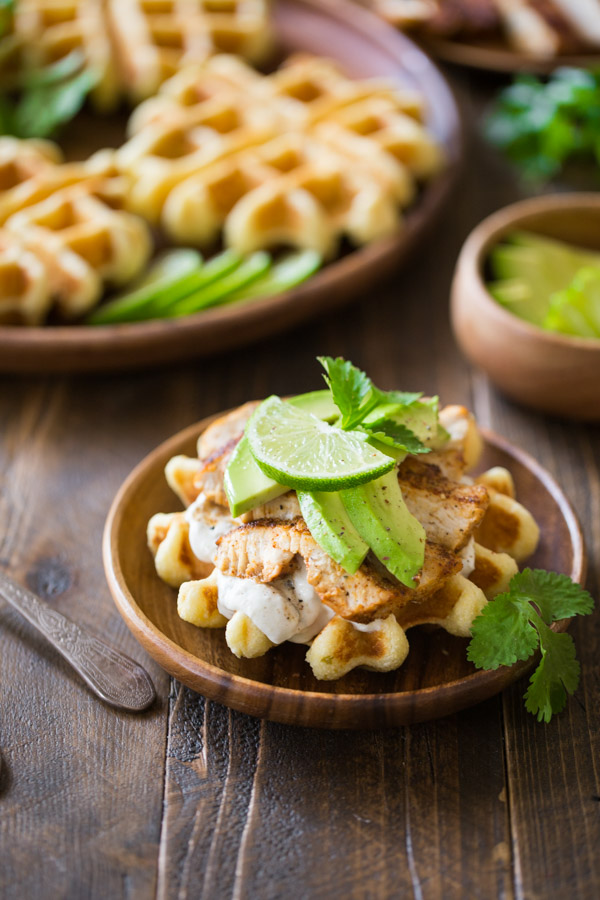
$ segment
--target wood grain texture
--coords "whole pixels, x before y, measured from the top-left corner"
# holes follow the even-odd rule
[[[67,379],[0,379],[0,564],[70,615],[97,629],[152,671],[162,703],[144,717],[120,717],[102,707],[11,611],[0,608],[0,755],[0,895],[12,900],[47,897],[86,898],[183,898],[410,898],[444,900],[597,898],[600,893],[599,677],[600,619],[597,613],[571,626],[583,668],[582,683],[566,714],[543,727],[524,711],[524,681],[478,707],[441,720],[384,732],[320,732],[264,723],[209,702],[174,683],[169,700],[167,681],[129,636],[111,601],[102,575],[99,543],[103,521],[113,494],[125,475],[149,450],[186,425],[251,397],[319,388],[317,353],[344,354],[366,369],[381,386],[440,392],[443,401],[472,402],[481,420],[536,456],[558,479],[581,517],[590,553],[589,589],[598,597],[600,546],[600,430],[533,415],[506,401],[463,362],[450,336],[447,303],[452,270],[462,241],[479,219],[521,194],[509,170],[478,142],[472,143],[469,168],[447,214],[406,268],[339,315],[328,315],[281,338],[212,361],[126,376]],[[479,75],[471,82],[454,74],[466,112],[474,124],[498,83]]]

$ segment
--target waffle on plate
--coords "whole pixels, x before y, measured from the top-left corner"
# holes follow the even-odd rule
[[[318,680],[335,680],[358,666],[386,672],[400,666],[410,650],[406,631],[417,625],[439,626],[456,636],[469,637],[472,622],[491,598],[504,591],[520,563],[535,551],[540,529],[529,512],[516,500],[513,479],[506,469],[494,468],[474,478],[466,474],[477,465],[482,445],[476,423],[464,407],[449,406],[440,411],[440,422],[449,434],[447,442],[424,457],[407,456],[397,469],[404,502],[426,531],[425,562],[416,587],[401,585],[370,552],[355,573],[350,575],[317,544],[303,520],[295,492],[290,491],[234,519],[229,510],[223,484],[226,466],[256,405],[248,404],[217,420],[199,437],[197,458],[174,457],[165,468],[168,483],[182,501],[187,511],[153,516],[148,525],[148,542],[159,577],[178,590],[178,615],[198,627],[224,628],[227,645],[238,658],[259,657],[286,640],[309,645],[306,658]],[[228,609],[227,599],[250,589],[256,596],[251,607]],[[272,604],[285,606],[284,625],[274,630],[264,611]]]
[[[100,150],[85,162],[63,163],[59,147],[47,141],[0,138],[0,322],[33,325],[42,324],[51,312],[65,322],[79,318],[100,301],[107,287],[127,284],[144,271],[153,248],[152,231],[158,229],[170,242],[211,250],[219,241],[242,254],[280,246],[317,251],[324,260],[334,259],[344,239],[357,247],[388,236],[402,227],[402,210],[414,201],[420,185],[436,175],[444,165],[443,151],[426,127],[422,97],[385,80],[351,81],[329,60],[307,56],[293,58],[271,75],[262,75],[236,56],[220,54],[184,69],[162,84],[157,95],[140,104],[129,119],[129,139],[118,151]]]

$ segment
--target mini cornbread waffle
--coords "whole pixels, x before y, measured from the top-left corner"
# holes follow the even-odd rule
[[[62,318],[75,318],[97,304],[106,284],[118,286],[132,280],[147,264],[152,247],[148,226],[142,219],[122,210],[126,192],[124,177],[115,173],[112,150],[100,151],[85,162],[63,164],[58,147],[47,141],[23,141],[4,136],[0,141],[0,184],[4,189],[0,194],[0,238],[3,287],[0,309],[1,320],[32,325],[41,324],[55,304]]]
[[[120,64],[129,95],[136,102],[154,94],[162,83],[185,66],[219,52],[233,53],[255,63],[262,62],[272,49],[273,39],[268,16],[267,0],[109,0],[108,9]]]
[[[151,240],[147,227],[143,221],[129,213],[114,209],[103,200],[101,184],[94,192],[92,182],[76,184],[54,192],[49,197],[10,216],[3,227],[19,236],[25,247],[41,259],[46,266],[51,291],[61,315],[67,318],[77,317],[95,305],[102,293],[105,282],[116,286],[125,284],[141,271],[147,262],[151,251]]]
[[[22,44],[22,54],[25,65],[34,68],[41,67],[60,60],[76,49],[81,53],[86,67],[94,71],[97,81],[91,92],[92,103],[101,111],[109,111],[116,106],[121,92],[118,73],[114,63],[111,42],[103,4],[100,0],[20,0],[16,5],[14,28],[15,34]]]
[[[188,509],[187,513],[156,514],[148,523],[148,542],[160,578],[178,589],[178,614],[186,621],[201,628],[225,628],[226,645],[239,658],[257,658],[277,646],[245,612],[239,610],[223,615],[218,605],[220,576],[268,585],[291,575],[301,562],[327,613],[316,633],[304,642],[310,644],[306,657],[317,680],[336,680],[358,666],[384,672],[400,667],[410,650],[406,631],[418,625],[438,626],[455,636],[468,637],[473,620],[493,597],[506,590],[520,562],[536,550],[540,532],[531,514],[515,498],[514,480],[506,469],[496,467],[470,480],[464,472],[478,463],[482,441],[474,421],[463,407],[445,407],[439,419],[452,438],[442,449],[430,454],[431,463],[410,456],[399,468],[399,479],[407,507],[424,525],[428,541],[420,585],[411,589],[382,580],[377,567],[368,558],[354,575],[348,575],[317,546],[303,523],[294,491],[284,495],[236,519],[231,519],[221,485],[226,463],[255,404],[248,404],[212,424],[199,440],[199,459],[177,456],[166,465],[167,481]],[[214,571],[194,555],[189,525],[199,513],[220,538],[217,542]]]
[[[106,112],[115,108],[124,95],[135,103],[154,94],[162,82],[190,63],[222,51],[238,54],[254,63],[262,62],[272,49],[273,42],[267,0],[20,0],[16,5],[12,32],[0,39],[0,73],[7,80],[23,67],[39,68],[58,61],[74,51],[80,52],[84,67],[94,72],[96,81],[91,93],[92,102],[99,111]]]
[[[129,207],[163,229],[172,239],[201,246],[211,245],[222,230],[225,245],[244,253],[281,244],[318,250],[326,259],[334,255],[343,236],[360,246],[395,232],[401,224],[401,210],[413,200],[417,183],[433,176],[444,165],[442,152],[423,124],[421,99],[382,80],[358,82],[347,79],[330,61],[303,57],[293,59],[272,75],[262,77],[231,56],[216,56],[165,83],[157,96],[138,107],[130,122],[131,139],[117,152],[117,165],[132,178]]]
[[[44,321],[53,303],[47,269],[43,261],[25,247],[18,237],[5,230],[0,230],[0,324],[16,324],[37,325]]]

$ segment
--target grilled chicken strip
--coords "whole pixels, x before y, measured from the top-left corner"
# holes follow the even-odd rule
[[[398,475],[403,497],[409,510],[425,528],[427,539],[453,551],[458,551],[464,547],[483,518],[489,503],[488,490],[482,485],[464,485],[450,480],[443,475],[439,467],[416,457],[407,457],[400,466]]]
[[[205,460],[226,445],[233,439],[239,440],[244,431],[247,422],[252,414],[259,404],[259,401],[250,401],[213,421],[199,437],[197,446],[198,456],[201,460]]]
[[[461,569],[461,559],[439,545],[428,541],[426,545],[424,566],[417,586],[413,589],[403,586],[376,561],[369,557],[355,574],[350,575],[324,552],[314,540],[302,518],[293,522],[270,519],[255,521],[237,528],[219,539],[215,565],[224,574],[265,583],[272,581],[288,571],[298,555],[304,559],[308,581],[314,588],[322,601],[340,615],[360,622],[387,615],[400,609],[411,600],[418,601],[424,599],[442,586],[449,577]]]

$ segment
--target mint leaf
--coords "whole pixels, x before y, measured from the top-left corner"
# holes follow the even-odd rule
[[[413,431],[392,419],[385,418],[374,424],[363,424],[364,430],[368,432],[371,438],[388,445],[411,454],[430,453],[430,448],[426,447]]]
[[[553,714],[562,711],[568,695],[574,693],[579,683],[580,667],[575,654],[575,646],[570,635],[554,633],[549,626],[552,622],[574,615],[591,613],[594,605],[591,595],[565,575],[541,570],[526,569],[511,578],[509,590],[493,599],[474,620],[471,629],[472,638],[467,649],[467,656],[478,668],[491,669],[529,658],[539,646],[542,653],[542,659],[532,677],[525,696],[526,708],[542,721],[549,722]]]
[[[366,374],[351,363],[340,357],[334,359],[330,357],[317,357],[326,371],[325,380],[331,390],[333,399],[341,414],[341,427],[346,430],[352,430],[361,420],[377,401],[373,401],[374,386]]]
[[[576,651],[572,637],[565,633],[555,634],[546,625],[540,631],[542,659],[530,680],[530,684],[525,696],[525,704],[528,711],[537,716],[538,721],[550,722],[553,714],[561,712],[565,707],[568,694],[573,694],[578,687],[580,674],[580,665],[576,658]]]
[[[495,669],[502,665],[513,665],[516,661],[528,659],[538,647],[539,642],[538,633],[528,620],[533,610],[530,605],[514,601],[509,593],[499,595],[485,606],[481,614],[473,621],[471,629],[472,638],[467,649],[467,658],[478,668]]]

